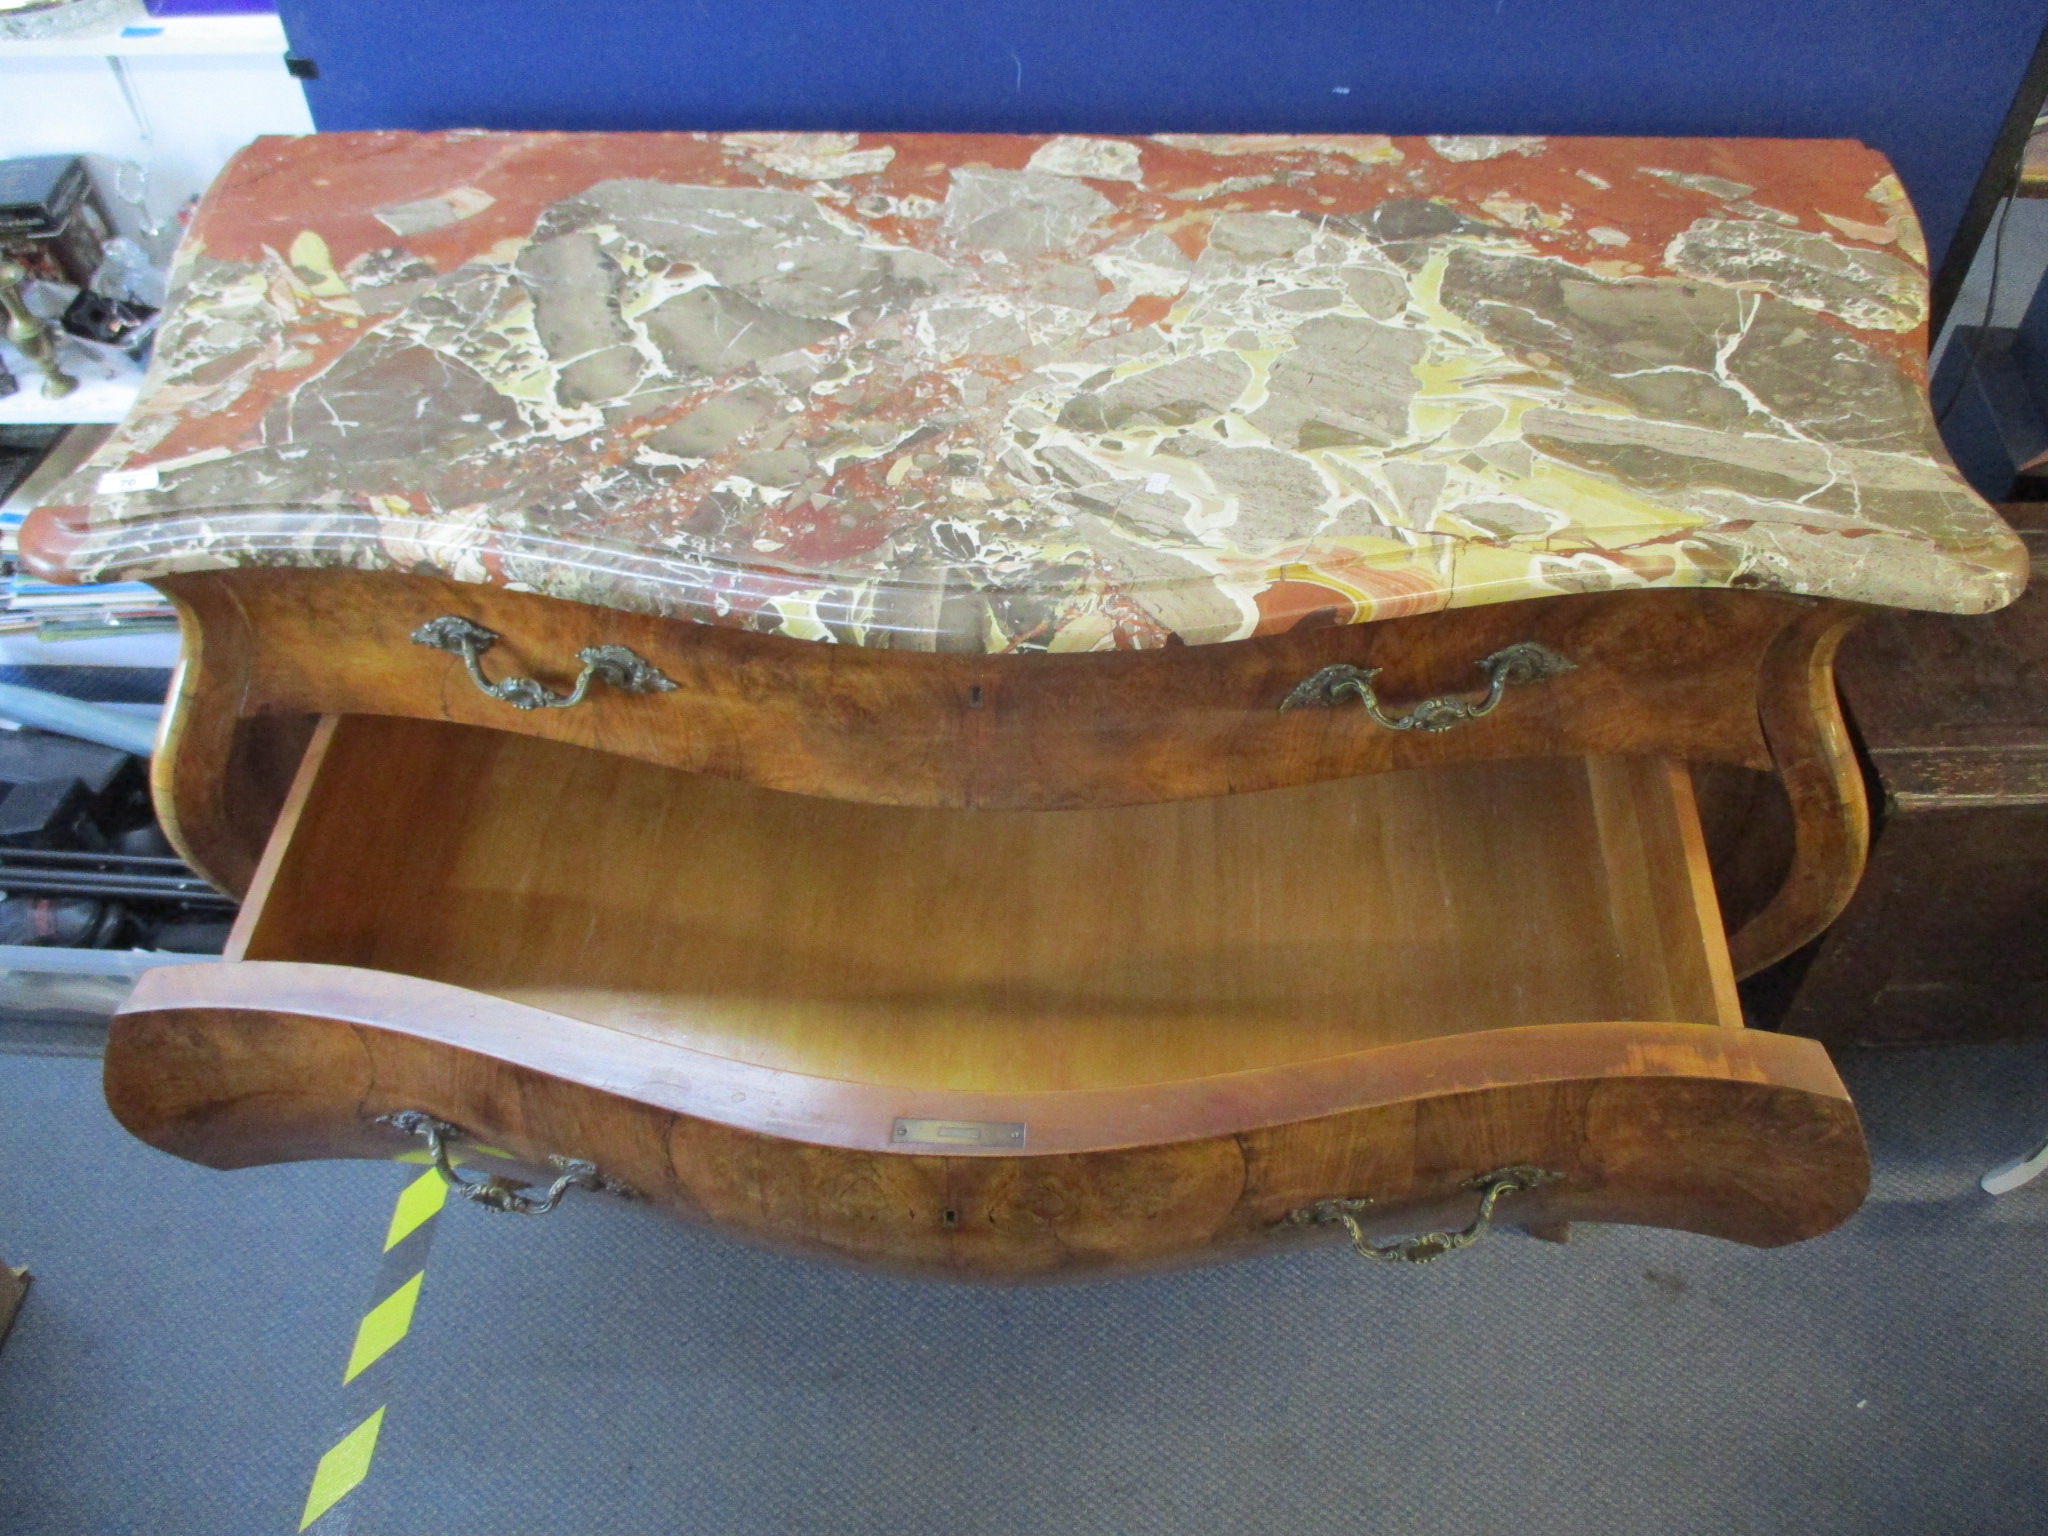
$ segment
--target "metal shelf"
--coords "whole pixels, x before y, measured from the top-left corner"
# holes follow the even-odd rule
[[[0,345],[0,358],[20,383],[17,392],[0,399],[0,425],[117,423],[123,420],[136,399],[143,377],[142,367],[124,355],[107,349],[61,344],[60,365],[80,380],[80,387],[61,399],[46,399],[41,392],[41,372],[10,346]]]

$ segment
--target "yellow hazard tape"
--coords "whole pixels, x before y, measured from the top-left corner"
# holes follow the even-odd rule
[[[466,1153],[476,1153],[504,1160],[514,1160],[517,1155],[507,1150],[470,1142],[462,1149]],[[418,1164],[433,1164],[432,1154],[425,1150],[410,1150],[394,1156],[394,1161]],[[462,1154],[450,1153],[450,1162],[459,1165],[462,1160]]]
[[[414,1275],[362,1318],[343,1380],[345,1384],[401,1340],[408,1332],[424,1277],[423,1271]]]
[[[316,1469],[299,1529],[303,1531],[364,1480],[368,1473],[385,1409],[380,1406],[321,1457]]]
[[[409,1185],[400,1195],[394,1209],[383,1247],[388,1252],[442,1209],[447,1198],[447,1183],[431,1166]]]
[[[367,1478],[386,1407],[381,1404],[325,1452],[316,1464],[299,1530],[305,1531]],[[342,1379],[344,1388],[397,1345],[409,1333],[424,1279],[424,1268],[419,1268],[373,1305],[361,1318]],[[378,1288],[391,1284],[391,1272],[404,1273],[403,1265],[423,1259],[430,1232],[400,1254],[392,1251],[426,1226],[445,1206],[449,1187],[435,1167],[428,1167],[406,1185],[395,1200],[383,1245],[384,1259]],[[409,1153],[400,1161],[417,1161],[421,1155]]]
[[[380,1405],[321,1456],[315,1470],[299,1530],[305,1530],[367,1478],[385,1410]],[[409,1332],[425,1275],[421,1268],[382,1298],[361,1318],[342,1380],[345,1387],[400,1342]],[[429,1166],[405,1186],[395,1202],[382,1248],[386,1256],[439,1214],[446,1204],[449,1187],[436,1168]],[[414,1164],[431,1161],[426,1151],[408,1151],[396,1160]],[[465,1148],[508,1160],[513,1155],[496,1148]],[[386,1268],[417,1256],[411,1252],[385,1259]]]

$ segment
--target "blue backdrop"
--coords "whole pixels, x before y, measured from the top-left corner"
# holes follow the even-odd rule
[[[1954,232],[2048,15],[2048,0],[1034,0],[287,0],[280,3],[294,51],[319,66],[306,91],[322,129],[457,127],[623,129],[811,128],[1133,132],[1215,130],[1823,136],[1861,138],[1892,157],[1918,205],[1937,264]]]

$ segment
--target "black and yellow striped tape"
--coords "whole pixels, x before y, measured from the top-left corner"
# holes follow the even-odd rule
[[[320,1457],[314,1469],[299,1529],[320,1536],[342,1536],[346,1520],[341,1504],[368,1476],[386,1411],[386,1369],[378,1369],[409,1332],[425,1277],[427,1252],[449,1189],[437,1170],[427,1166],[405,1186],[394,1203],[370,1305],[360,1319],[342,1377],[344,1401],[337,1439]],[[425,1153],[412,1153],[402,1161],[425,1161]]]

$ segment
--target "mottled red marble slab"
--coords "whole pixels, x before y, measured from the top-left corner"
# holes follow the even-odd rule
[[[1880,154],[1845,141],[1167,135],[1146,139],[834,134],[592,135],[451,133],[265,139],[237,156],[205,199],[178,257],[174,299],[142,401],[107,447],[23,536],[30,563],[53,578],[114,579],[254,563],[413,569],[825,641],[954,650],[1084,649],[1230,641],[1310,622],[1359,622],[1468,604],[1629,587],[1749,586],[1964,613],[1999,607],[2024,583],[2022,546],[1948,464],[1925,402],[1926,250],[1899,183]]]

